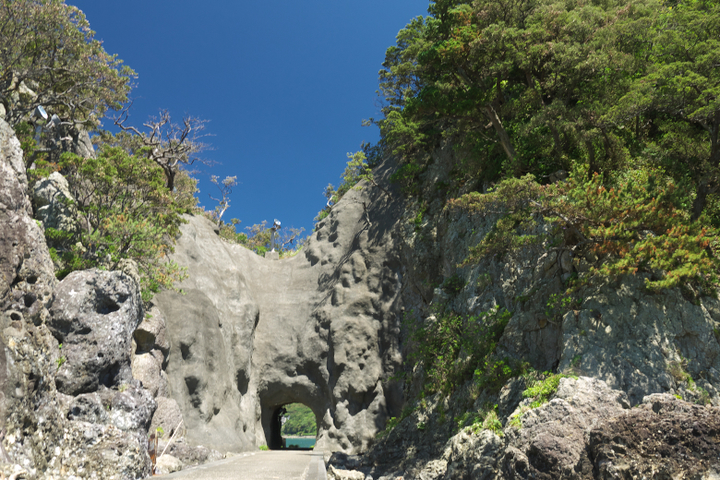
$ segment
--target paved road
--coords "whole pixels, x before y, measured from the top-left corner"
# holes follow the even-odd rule
[[[215,480],[237,479],[248,480],[327,480],[322,452],[310,451],[259,451],[257,452],[245,453],[219,461],[185,469],[179,472],[154,478],[172,479]]]

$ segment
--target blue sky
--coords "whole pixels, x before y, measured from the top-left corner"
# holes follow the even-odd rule
[[[239,184],[233,191],[230,207],[223,219],[240,218],[240,229],[265,220],[279,219],[284,226],[304,227],[306,236],[312,229],[314,217],[326,202],[322,193],[329,182],[337,186],[347,160],[346,153],[359,150],[361,142],[377,140],[377,128],[361,126],[361,119],[380,116],[377,97],[377,76],[387,48],[395,43],[395,35],[414,17],[426,14],[428,0],[310,0],[301,2],[285,0],[245,1],[213,0],[67,0],[84,12],[107,52],[115,54],[138,73],[129,123],[139,125],[165,108],[179,121],[185,114],[209,120],[205,131],[213,136],[206,139],[213,149],[202,156],[217,163],[210,167],[200,166],[200,202],[211,210],[215,204],[207,195],[218,196],[217,190],[209,181],[209,175],[237,176]]]

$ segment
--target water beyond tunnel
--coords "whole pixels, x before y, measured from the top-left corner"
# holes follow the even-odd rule
[[[310,408],[300,403],[294,403],[277,406],[272,413],[271,428],[270,434],[267,439],[269,449],[296,449],[301,450],[305,449],[309,450],[313,448],[315,444],[317,435],[317,423],[315,415]]]

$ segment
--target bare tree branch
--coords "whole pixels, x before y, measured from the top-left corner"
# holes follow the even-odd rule
[[[129,109],[132,105],[132,101],[114,119],[114,124],[137,139],[139,146],[143,147],[148,158],[161,167],[165,175],[167,188],[172,191],[174,187],[175,177],[181,164],[190,165],[196,162],[206,163],[197,155],[208,148],[207,144],[199,140],[208,135],[203,133],[207,121],[189,116],[184,117],[181,125],[172,122],[171,116],[167,110],[161,110],[159,117],[153,117],[143,124],[147,131],[142,131],[135,127],[126,124],[129,117]]]

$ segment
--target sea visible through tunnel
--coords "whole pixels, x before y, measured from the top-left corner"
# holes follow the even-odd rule
[[[285,437],[285,448],[290,449],[310,449],[314,448],[316,441],[316,436],[293,436],[291,437]]]

